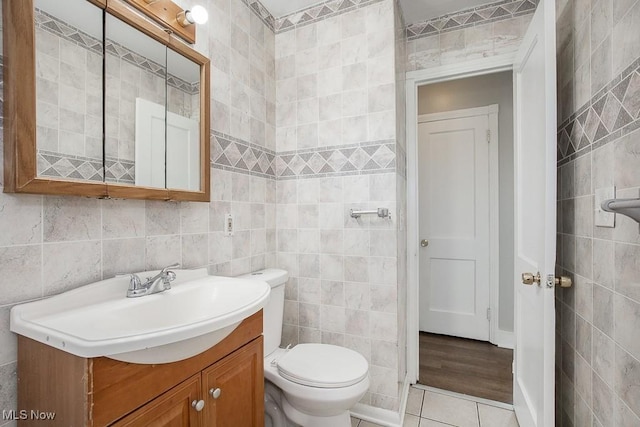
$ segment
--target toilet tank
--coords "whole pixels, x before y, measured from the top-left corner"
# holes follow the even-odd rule
[[[253,279],[265,281],[271,286],[271,291],[269,300],[263,309],[264,356],[269,355],[279,347],[281,341],[283,320],[285,284],[288,278],[288,273],[286,270],[271,268],[254,272],[239,277],[245,279]]]

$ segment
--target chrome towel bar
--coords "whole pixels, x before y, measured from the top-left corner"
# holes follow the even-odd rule
[[[350,215],[352,218],[356,218],[356,219],[361,217],[361,215],[365,215],[374,214],[381,218],[391,218],[388,208],[376,208],[378,209],[370,210],[356,210],[358,211],[351,209],[350,211]]]

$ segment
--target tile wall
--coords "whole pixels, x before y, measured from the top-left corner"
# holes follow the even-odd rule
[[[369,360],[372,385],[361,402],[393,411],[399,409],[399,369],[400,346],[399,319],[404,315],[398,308],[398,283],[399,229],[404,208],[398,205],[397,189],[403,188],[396,171],[398,167],[397,117],[405,111],[397,108],[396,78],[404,80],[403,69],[396,69],[396,55],[404,59],[396,49],[403,45],[402,24],[393,17],[399,12],[392,1],[330,2],[276,20],[276,68],[277,214],[276,218],[278,265],[290,271],[292,277],[286,289],[283,343],[322,342],[343,345],[360,352]],[[373,209],[380,207],[390,208],[391,220],[366,215],[356,220],[350,217],[349,209]]]
[[[573,277],[574,287],[557,293],[556,398],[556,426],[640,426],[640,295],[638,291],[640,280],[640,235],[638,222],[617,214],[614,228],[597,227],[594,220],[595,193],[598,188],[616,186],[617,197],[640,197],[640,73],[640,41],[637,30],[640,26],[640,3],[636,0],[563,0],[557,2],[558,125],[558,233],[557,256],[559,270]]]
[[[9,311],[13,305],[53,294],[111,276],[115,273],[157,268],[178,261],[186,268],[203,266],[216,273],[237,275],[275,264],[275,182],[271,176],[246,169],[225,170],[225,165],[213,162],[211,173],[212,200],[210,204],[87,199],[83,198],[0,194],[0,272],[5,278],[0,298],[0,409],[16,409],[16,338],[9,330]],[[275,104],[274,56],[275,34],[254,8],[239,0],[208,0],[204,5],[208,8],[211,25],[198,28],[196,49],[212,59],[211,97],[212,115],[211,125],[214,135],[224,135],[256,150],[258,157],[270,147],[275,150],[274,110]],[[234,212],[237,230],[233,237],[222,236],[223,222],[220,214]],[[182,8],[197,2],[181,1]],[[0,148],[0,169],[2,169],[2,152]],[[0,172],[0,188],[3,179]]]
[[[516,52],[537,4],[537,0],[503,0],[410,25],[407,28],[408,43],[407,48],[408,58],[407,71],[419,70],[492,56]]]

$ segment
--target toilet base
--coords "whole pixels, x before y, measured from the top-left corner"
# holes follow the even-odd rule
[[[309,415],[298,410],[289,403],[284,395],[282,395],[282,408],[288,419],[301,426],[308,427],[351,427],[350,412],[346,411],[340,414],[326,417]]]

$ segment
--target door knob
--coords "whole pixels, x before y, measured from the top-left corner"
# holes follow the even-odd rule
[[[533,283],[540,284],[541,277],[539,271],[535,276],[531,273],[522,273],[522,283],[526,285],[532,285]]]
[[[217,399],[220,397],[221,393],[221,389],[219,388],[212,388],[209,390],[209,394],[215,399]]]
[[[204,408],[205,404],[204,400],[195,400],[192,402],[192,406],[196,411],[200,412]]]
[[[534,275],[531,273],[522,273],[522,283],[526,285],[531,285],[534,283],[540,285],[541,281],[541,277],[539,272]],[[554,281],[555,285],[564,288],[568,288],[572,286],[572,281],[570,277],[564,276],[556,277],[555,276]],[[552,285],[549,281],[547,284],[548,287],[552,287]]]
[[[559,277],[555,277],[555,285],[564,288],[568,288],[572,286],[572,279],[566,276],[561,276]]]
[[[422,239],[420,243],[421,247],[427,247],[429,245],[429,241],[426,239]]]

